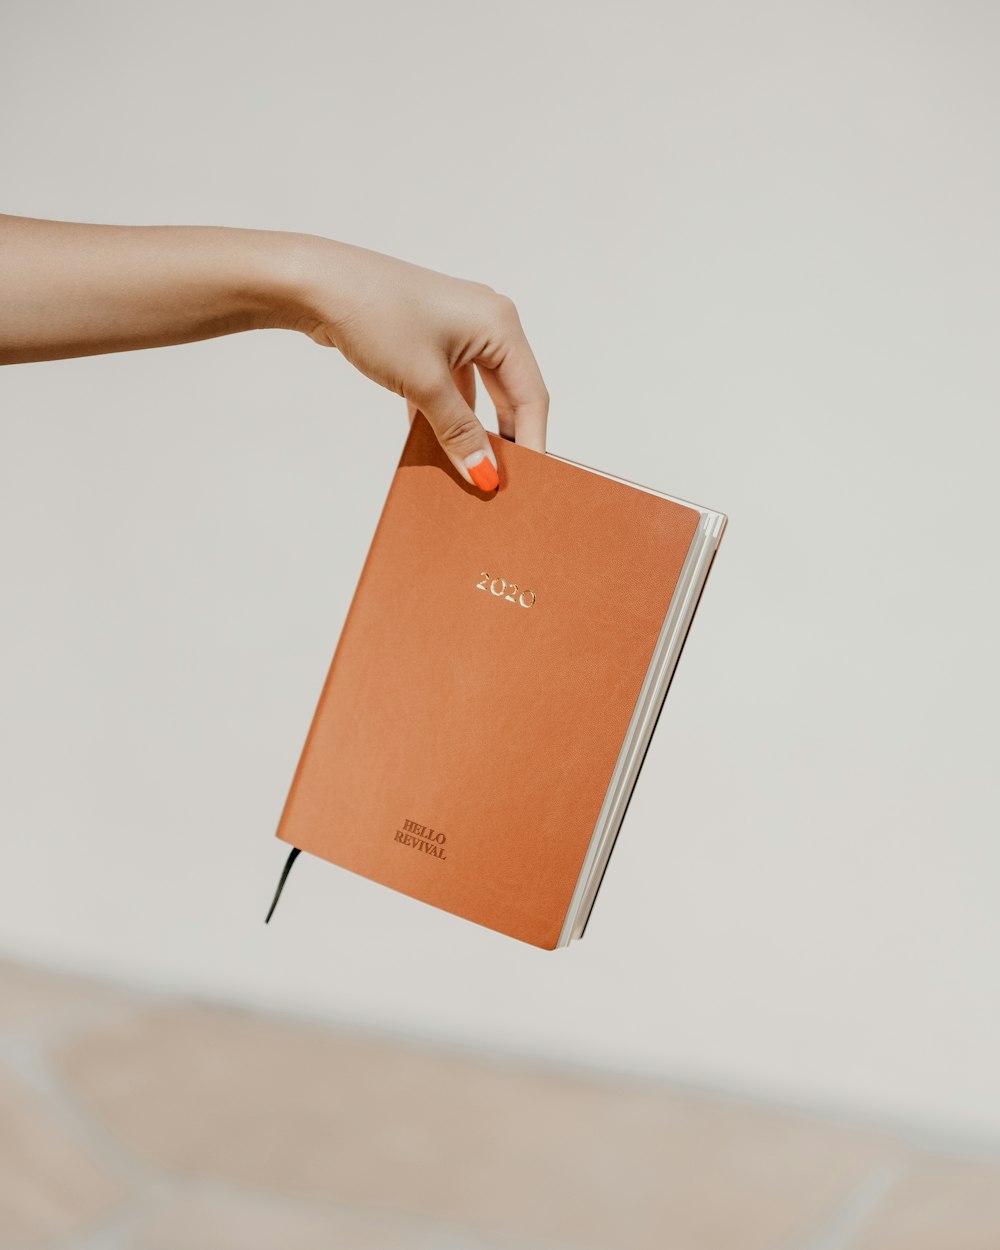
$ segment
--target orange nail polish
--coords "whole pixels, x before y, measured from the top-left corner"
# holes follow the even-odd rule
[[[477,452],[467,458],[464,462],[474,482],[479,489],[485,492],[495,491],[499,484],[498,474],[491,461],[484,452]]]

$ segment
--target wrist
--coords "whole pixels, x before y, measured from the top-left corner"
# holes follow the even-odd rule
[[[330,293],[329,271],[332,252],[341,245],[322,237],[300,233],[276,232],[259,232],[259,242],[256,248],[258,292],[260,309],[255,328],[274,328],[294,330],[311,335],[326,318],[320,311],[320,293],[322,289],[324,304],[328,305]]]

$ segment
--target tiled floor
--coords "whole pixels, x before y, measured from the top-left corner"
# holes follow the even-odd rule
[[[849,1125],[667,1086],[475,1058],[226,1009],[138,994],[0,962],[0,1250],[492,1250],[1000,1250],[1000,1160],[933,1155],[899,1133]]]

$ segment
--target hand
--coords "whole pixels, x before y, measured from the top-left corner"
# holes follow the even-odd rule
[[[406,399],[410,421],[418,411],[424,414],[461,477],[483,490],[497,487],[496,461],[486,433],[475,413],[476,368],[496,409],[500,435],[544,453],[549,396],[512,300],[484,284],[455,278],[372,251],[320,238],[299,235],[300,245],[287,273],[291,291],[270,322],[303,331],[319,344],[336,348],[363,374]]]
[[[497,410],[500,435],[543,453],[549,397],[512,301],[485,285],[454,278],[365,249],[311,235],[212,227],[129,227],[56,222],[0,214],[0,364],[44,360],[178,344],[257,328],[283,327],[304,331],[320,344],[335,347],[365,375],[406,398],[410,417],[422,410],[461,477],[487,491],[497,488],[495,455],[474,410],[477,368]]]

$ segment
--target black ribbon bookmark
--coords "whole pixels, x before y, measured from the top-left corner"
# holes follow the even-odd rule
[[[265,925],[270,922],[282,893],[284,886],[293,865],[300,852],[300,848],[293,848],[288,856],[278,882],[276,891],[265,920]]]

